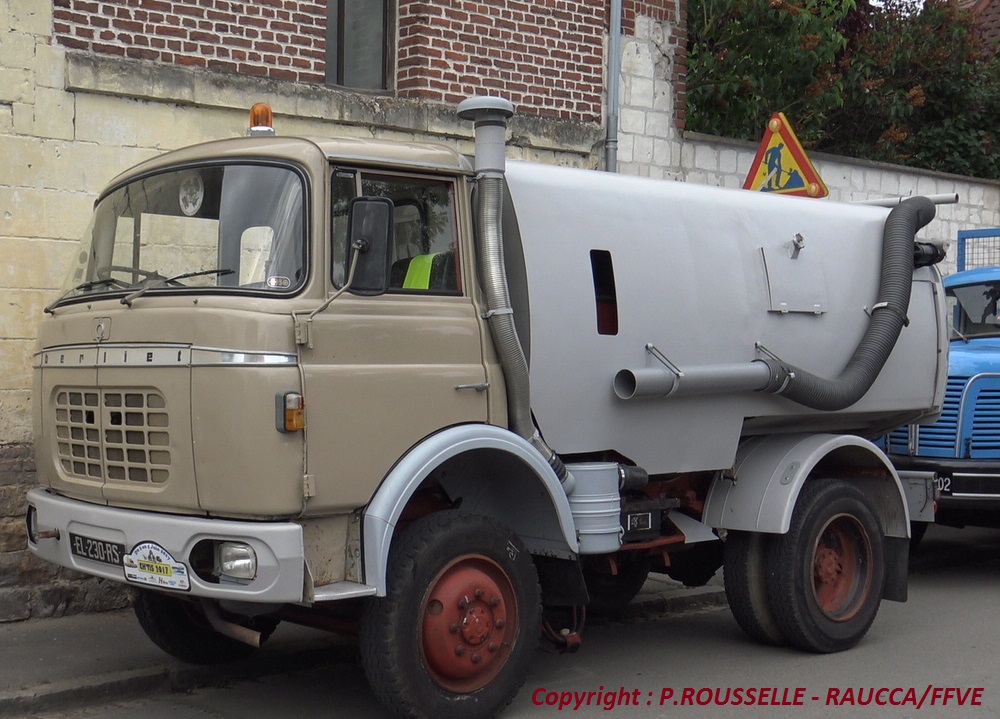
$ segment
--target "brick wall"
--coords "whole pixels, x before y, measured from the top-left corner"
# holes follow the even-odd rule
[[[604,62],[603,39],[607,24],[605,2],[574,2],[567,0],[508,0],[486,3],[470,0],[456,0],[448,3],[417,0],[401,0],[399,8],[398,87],[400,95],[454,103],[472,94],[501,93],[517,105],[524,106],[541,115],[598,122],[602,116],[602,93]]]
[[[326,3],[283,0],[138,0],[53,0],[53,30],[57,41],[66,48],[206,69],[210,71],[266,77],[283,80],[322,83],[324,79],[326,15]]]
[[[604,45],[609,19],[608,0],[493,0],[398,0],[395,92],[401,97],[455,104],[471,94],[501,93],[525,111],[539,116],[599,123],[603,116],[605,58]],[[69,49],[199,68],[215,72],[248,75],[308,83],[323,83],[325,71],[326,3],[294,0],[259,0],[250,4],[233,0],[54,0],[53,27],[56,42]],[[684,47],[683,16],[687,0],[623,0],[623,32],[633,35],[638,15],[664,22],[671,30],[666,41],[672,49]],[[683,57],[673,64],[675,82],[683,83]]]

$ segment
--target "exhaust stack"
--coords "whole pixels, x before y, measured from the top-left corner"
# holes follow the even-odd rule
[[[514,113],[514,104],[502,98],[477,96],[469,98],[458,105],[457,113],[460,118],[473,121],[475,129],[475,166],[478,192],[477,223],[482,275],[488,306],[486,317],[498,351],[507,386],[509,424],[511,429],[534,446],[557,474],[567,494],[572,492],[575,481],[560,459],[545,443],[534,424],[530,408],[530,386],[527,362],[516,330],[505,270],[501,219],[504,193],[505,153],[507,121]]]

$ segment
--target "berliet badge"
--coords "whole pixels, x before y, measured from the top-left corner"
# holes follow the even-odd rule
[[[95,341],[99,342],[107,340],[110,338],[111,325],[111,318],[107,317],[94,318],[94,337]]]

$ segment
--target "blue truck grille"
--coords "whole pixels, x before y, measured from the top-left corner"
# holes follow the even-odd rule
[[[989,386],[979,390],[975,403],[970,436],[971,437],[970,456],[974,458],[1000,458],[1000,388]]]
[[[927,458],[1000,459],[1000,377],[993,375],[978,378],[966,389],[969,377],[949,377],[942,414],[935,424],[917,427],[919,441],[916,454]],[[889,435],[889,452],[893,454],[909,455],[908,427],[900,427]],[[963,394],[965,398],[965,413],[961,413]]]
[[[947,384],[942,413],[935,423],[918,427],[919,443],[916,454],[931,457],[954,457],[958,426],[959,413],[963,391],[968,381],[968,377],[949,377]],[[893,431],[889,438],[889,452],[895,454],[909,455],[908,427],[904,426]],[[1000,411],[994,416],[1000,421]]]

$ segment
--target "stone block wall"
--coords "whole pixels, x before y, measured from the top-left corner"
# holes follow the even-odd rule
[[[0,622],[4,622],[92,611],[101,611],[125,607],[130,602],[130,591],[122,585],[84,576],[37,560],[28,551],[25,531],[26,490],[35,484],[33,450],[29,443],[0,443]]]

